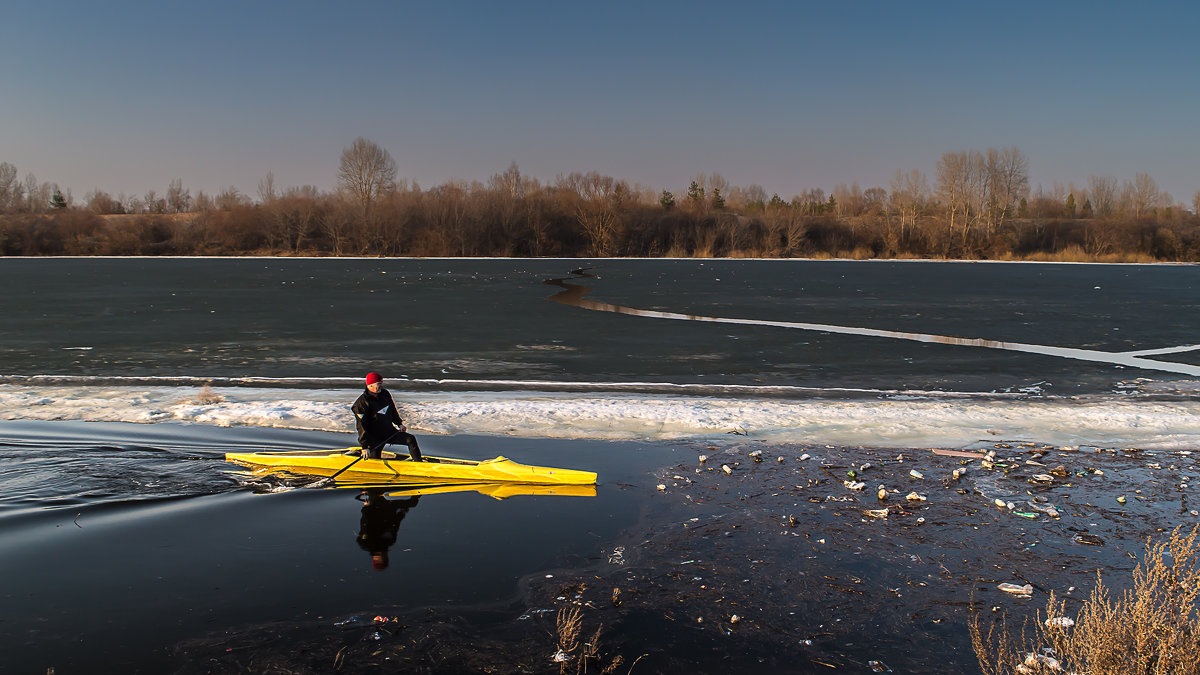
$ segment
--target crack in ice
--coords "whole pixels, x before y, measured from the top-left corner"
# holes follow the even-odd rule
[[[827,324],[710,316],[642,309],[621,305],[587,300],[582,297],[590,291],[589,287],[567,283],[563,280],[549,280],[550,284],[559,286],[565,289],[549,299],[584,309],[651,318],[741,325],[777,327],[819,332],[896,339],[921,342],[985,348],[1036,354],[1196,376],[1200,376],[1200,365],[1148,359],[1145,355],[1187,351],[1200,348],[1198,345],[1128,352],[1117,352],[1026,343],[877,329]]]

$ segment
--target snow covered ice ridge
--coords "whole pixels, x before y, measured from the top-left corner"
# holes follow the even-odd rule
[[[407,424],[419,433],[626,440],[672,440],[736,435],[772,443],[820,443],[882,447],[959,446],[990,438],[1021,438],[1056,444],[1159,449],[1188,449],[1200,446],[1200,401],[1132,401],[1119,398],[1086,400],[904,399],[802,399],[630,394],[595,392],[485,391],[418,392],[392,390]],[[174,386],[37,386],[5,384],[0,385],[0,419],[95,421],[151,423],[169,421],[231,426],[254,426],[344,432],[354,431],[349,409],[358,389],[313,389],[214,387],[211,398],[199,396],[199,388]]]

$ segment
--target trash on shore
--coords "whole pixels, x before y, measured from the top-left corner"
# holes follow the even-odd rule
[[[1062,667],[1060,661],[1046,654],[1027,653],[1023,666],[1034,669],[1041,667],[1054,671],[1061,671]]]

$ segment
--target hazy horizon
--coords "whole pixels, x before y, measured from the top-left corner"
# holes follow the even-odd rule
[[[1191,83],[1200,60],[1189,39],[1200,10],[1189,4],[1159,3],[1112,7],[1080,2],[1007,4],[1001,9],[955,3],[730,5],[703,3],[610,4],[600,8],[546,3],[497,4],[297,3],[276,6],[210,2],[196,15],[192,6],[127,2],[46,6],[20,0],[7,8],[0,26],[0,54],[10,66],[0,78],[6,109],[0,131],[0,160],[72,191],[77,201],[92,190],[139,195],[181,178],[185,189],[214,193],[230,185],[251,196],[269,171],[281,187],[309,184],[332,190],[340,154],[358,135],[376,142],[395,157],[399,176],[429,187],[454,178],[483,181],[516,161],[523,173],[546,181],[573,171],[596,171],[657,189],[682,190],[695,174],[719,172],[735,185],[757,184],[786,198],[803,190],[849,184],[886,187],[897,170],[919,169],[931,178],[943,152],[1016,146],[1029,158],[1030,185],[1085,184],[1090,174],[1129,179],[1144,171],[1178,202],[1189,203],[1200,186],[1200,142],[1192,120],[1200,95]]]

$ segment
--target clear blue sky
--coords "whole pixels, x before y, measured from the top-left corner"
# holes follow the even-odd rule
[[[1029,159],[1032,184],[1085,183],[1089,174],[1110,174],[1124,180],[1146,171],[1178,201],[1189,202],[1200,185],[1200,3],[968,2],[577,3],[573,2],[31,2],[16,0],[0,11],[0,159],[72,190],[77,199],[96,187],[114,194],[164,190],[175,177],[194,192],[232,185],[253,196],[259,179],[273,170],[277,185],[333,187],[340,151],[361,135],[391,151],[401,174],[427,188],[451,178],[482,181],[516,161],[524,173],[549,181],[558,173],[594,170],[659,189],[682,190],[696,173],[720,172],[736,186],[756,183],[787,198],[804,189],[858,181],[861,187],[886,186],[897,169],[920,169],[932,180],[942,152],[1016,145]]]

